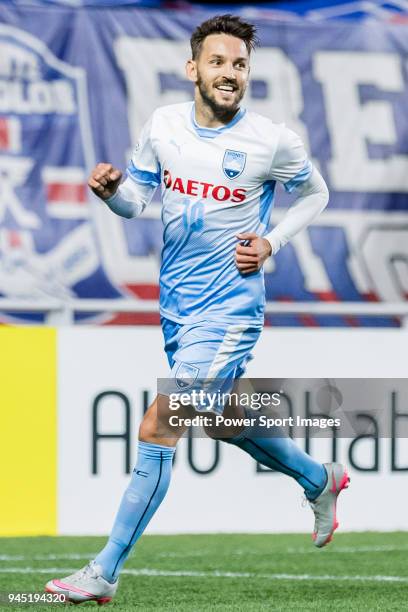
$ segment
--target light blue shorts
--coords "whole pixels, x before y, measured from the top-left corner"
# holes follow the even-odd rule
[[[244,374],[247,362],[252,358],[251,351],[256,343],[262,330],[261,326],[250,326],[243,324],[222,324],[212,321],[183,325],[162,317],[161,323],[165,342],[165,349],[171,370],[169,377],[165,382],[161,381],[159,392],[168,395],[203,388],[203,382],[208,390],[208,381],[214,381],[212,391],[218,389],[224,393],[230,393],[235,380]],[[223,410],[223,403],[214,406],[213,411],[221,414]],[[196,405],[197,410],[209,408]]]

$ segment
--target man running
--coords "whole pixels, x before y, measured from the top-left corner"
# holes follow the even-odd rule
[[[129,218],[138,216],[149,203],[157,187],[161,185],[164,234],[160,280],[160,311],[166,351],[171,369],[167,387],[162,389],[146,413],[140,427],[137,464],[120,506],[109,540],[97,557],[81,570],[61,580],[51,580],[46,587],[51,592],[69,591],[69,600],[77,602],[91,600],[106,603],[115,595],[120,571],[133,546],[145,529],[164,497],[169,485],[175,448],[186,427],[170,427],[169,393],[201,380],[233,381],[243,374],[248,357],[262,330],[265,298],[263,264],[301,230],[307,227],[328,204],[328,190],[317,169],[313,167],[298,136],[283,125],[274,124],[270,119],[244,109],[241,104],[249,79],[251,53],[256,43],[255,27],[235,16],[225,15],[215,17],[201,24],[191,36],[192,58],[187,61],[186,74],[195,86],[194,101],[162,107],[156,110],[144,127],[127,170],[127,178],[121,183],[122,173],[107,162],[98,164],[91,174],[89,185],[114,213]],[[328,544],[337,525],[336,514],[336,497],[349,481],[345,468],[338,463],[321,464],[302,451],[289,437],[260,437],[256,428],[237,428],[227,434],[210,426],[207,433],[237,446],[264,465],[293,477],[303,489],[315,514],[314,543],[318,548]],[[272,231],[268,231],[276,182],[282,183],[285,189],[296,194],[296,201]],[[224,409],[236,415],[245,414],[239,405]],[[215,411],[222,414],[224,406],[217,404]]]

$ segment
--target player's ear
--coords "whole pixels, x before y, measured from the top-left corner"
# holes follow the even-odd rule
[[[197,81],[197,68],[195,60],[189,59],[186,64],[186,75],[189,80],[195,82]]]

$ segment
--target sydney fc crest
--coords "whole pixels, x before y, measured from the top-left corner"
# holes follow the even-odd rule
[[[194,383],[198,376],[199,372],[199,368],[190,364],[182,362],[178,367],[175,375],[176,381],[177,386],[182,389],[185,389],[189,387]]]
[[[225,152],[222,165],[224,174],[230,179],[234,179],[241,175],[245,167],[246,161],[246,153],[227,149]]]

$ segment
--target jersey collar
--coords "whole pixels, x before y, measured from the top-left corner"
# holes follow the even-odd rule
[[[191,113],[191,121],[195,131],[200,137],[212,139],[221,134],[227,130],[231,128],[239,122],[246,113],[246,109],[240,108],[239,110],[230,122],[226,125],[215,128],[202,127],[197,124],[195,117],[195,105],[193,102]]]

